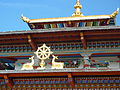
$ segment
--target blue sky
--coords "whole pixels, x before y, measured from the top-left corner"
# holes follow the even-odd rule
[[[75,9],[73,8],[76,1],[77,0],[0,0],[0,31],[8,31],[25,30],[29,30],[29,28],[26,23],[23,22],[20,18],[20,17],[22,14],[27,17],[31,19],[43,18],[60,17],[66,17],[71,16]],[[120,0],[80,0],[81,3],[83,7],[81,10],[82,12],[85,16],[92,15],[105,15],[110,14],[116,10],[118,8],[120,8]],[[117,16],[117,25],[119,25],[120,27],[120,12]]]

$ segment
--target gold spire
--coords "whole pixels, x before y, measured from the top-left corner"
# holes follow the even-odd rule
[[[82,7],[82,5],[81,5],[79,0],[76,0],[76,5],[75,3],[74,8],[77,10],[71,15],[74,16],[83,16],[82,12],[80,10]]]

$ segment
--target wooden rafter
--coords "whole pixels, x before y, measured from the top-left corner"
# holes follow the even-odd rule
[[[35,39],[36,42],[52,42],[55,41],[53,42],[64,41],[76,41],[77,40],[78,41],[79,40],[79,36],[77,37],[71,36],[69,37],[52,37],[39,39]],[[71,39],[71,37],[72,37],[72,38]]]
[[[100,36],[95,36],[87,37],[86,35],[86,39],[89,40],[109,40],[120,39],[120,35],[102,35]]]
[[[80,32],[80,38],[82,42],[84,50],[85,49],[87,49],[87,43],[85,38],[83,32]]]
[[[36,43],[41,42],[48,42],[55,41],[53,42],[60,41],[74,41],[72,40],[77,41],[81,39],[80,36],[79,34],[79,36],[75,36],[65,37],[51,37],[41,38],[43,39],[38,38],[34,40]],[[83,44],[85,44],[85,46],[86,46],[85,42],[86,44],[86,39],[89,40],[99,40],[104,39],[105,40],[110,39],[111,41],[111,35],[107,35],[103,36],[104,35],[98,36],[90,36],[84,35],[87,37],[83,38],[82,39]],[[4,42],[4,44],[8,44],[11,43],[9,44],[14,43],[18,43],[16,44],[20,43],[22,44],[25,43],[29,42],[25,39],[26,40],[16,40],[10,41],[12,40],[7,40],[3,41],[5,40],[1,41],[0,41],[3,45]],[[112,35],[112,39],[120,39],[120,35]],[[71,39],[71,37],[72,37],[72,38]],[[30,42],[31,42],[31,41],[30,40]]]
[[[30,35],[28,35],[28,41],[32,47],[32,49],[36,51],[37,50],[37,46],[36,43],[35,43]]]
[[[30,44],[31,42],[31,45],[33,45],[39,41],[39,42],[43,42],[58,41],[68,41],[79,40],[79,36],[81,36],[81,41],[83,42],[84,46],[84,48],[86,48],[86,44],[84,43],[86,43],[86,39],[89,40],[104,39],[111,39],[111,35],[112,35],[112,39],[120,39],[120,33],[117,31],[112,32],[110,31],[95,31],[97,32],[89,31],[84,31],[84,33],[79,31],[71,31],[67,32],[58,32],[54,33],[56,32],[46,33],[32,33],[32,35],[32,38],[30,35],[26,36],[26,35],[17,34],[19,35],[14,35],[2,36],[4,37],[0,36],[0,42],[5,44],[14,43],[18,43],[16,44],[20,43],[24,44],[22,43],[28,43],[28,42],[29,41]],[[33,36],[35,40],[33,43],[33,39],[32,39]],[[28,40],[28,36],[29,38],[29,40]],[[35,47],[34,45],[33,47]]]
[[[11,89],[13,87],[13,83],[11,79],[8,79],[10,78],[6,75],[4,75],[5,82]]]
[[[0,40],[4,40],[17,39],[27,39],[26,35],[20,35],[22,34],[18,35],[20,34],[16,35],[17,34],[13,35],[15,34],[11,35],[8,35],[0,36]]]
[[[18,44],[23,43],[21,44],[26,43],[28,43],[27,38],[26,40],[22,40],[18,39],[19,40],[0,40],[0,44],[11,44],[11,43],[13,44],[17,43]]]
[[[44,42],[42,43],[49,42],[53,41],[51,42],[55,41],[53,42],[61,41],[74,41],[72,40],[77,41],[81,40],[80,39],[80,36],[76,37],[71,37],[73,38],[69,37],[60,37],[62,38],[57,37],[53,37],[38,39],[40,38],[33,40],[37,43],[39,43],[39,42],[41,43]],[[97,36],[99,37],[94,36],[88,37],[86,36],[84,40],[86,39],[89,40],[103,40],[101,39],[105,40],[109,40],[110,39],[111,41],[111,36]],[[11,43],[9,44],[14,43],[16,43],[19,44],[17,43],[21,44],[29,42],[26,40],[21,40],[23,41],[19,40],[13,41],[7,40],[9,41],[0,41],[2,44],[7,44]],[[116,39],[120,39],[120,36],[116,36],[118,35],[114,36],[112,34],[112,38],[113,40]],[[84,42],[84,41],[83,40],[83,42]]]
[[[84,35],[87,35],[91,36],[96,35],[94,36],[98,35],[96,36],[103,35],[120,35],[120,32],[85,32]]]
[[[33,37],[37,38],[38,37],[43,37],[41,38],[48,37],[54,37],[52,36],[57,37],[62,37],[66,36],[67,37],[72,35],[73,36],[79,35],[79,31],[74,32],[72,31],[70,32],[57,32],[45,33],[32,34]]]

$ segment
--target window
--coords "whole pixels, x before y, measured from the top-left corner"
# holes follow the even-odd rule
[[[51,28],[50,24],[45,24],[44,26],[46,29]]]
[[[58,28],[63,28],[64,26],[64,24],[62,23],[58,24],[57,23]]]
[[[111,17],[109,24],[110,25],[115,25],[115,20],[112,18]]]
[[[99,23],[99,21],[94,21],[93,24],[93,26],[99,26],[100,21]]]
[[[84,27],[85,26],[85,22],[80,22],[78,27]]]

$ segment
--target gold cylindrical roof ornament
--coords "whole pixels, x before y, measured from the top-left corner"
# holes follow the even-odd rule
[[[74,16],[83,16],[82,12],[80,10],[82,7],[82,5],[81,5],[79,0],[76,0],[76,5],[75,3],[74,8],[77,10],[71,15]]]

